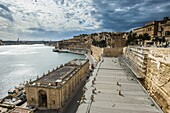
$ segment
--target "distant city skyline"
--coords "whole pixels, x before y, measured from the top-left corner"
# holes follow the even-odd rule
[[[129,31],[137,27],[143,26],[145,23],[156,20],[161,20],[163,17],[168,16],[170,17],[170,0],[121,0],[123,1],[117,0],[104,0],[100,1],[96,0],[0,0],[0,39],[5,40],[17,40],[19,36],[20,40],[59,40],[67,38],[71,38],[73,36],[81,34],[88,34],[96,32],[109,31],[117,32],[124,31]]]

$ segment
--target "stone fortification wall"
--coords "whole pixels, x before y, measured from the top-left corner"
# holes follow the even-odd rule
[[[91,53],[93,57],[94,57],[97,62],[101,60],[100,59],[103,54],[103,48],[96,47],[92,45],[91,48]]]
[[[170,48],[151,48],[147,49],[149,50],[151,55],[153,56],[162,58],[169,57],[170,53]],[[164,60],[166,60],[165,58]]]
[[[130,66],[132,70],[136,70],[137,69],[139,76],[143,77],[143,81],[142,82],[144,86],[147,90],[148,92],[155,100],[165,113],[169,113],[170,111],[170,49],[162,48],[150,48],[132,47],[126,47],[128,48],[124,48],[124,55],[126,59],[126,60],[130,62]]]
[[[121,54],[123,53],[123,48],[121,47],[119,48],[104,48],[103,55],[103,56],[108,57],[117,57]]]
[[[145,79],[144,84],[149,93],[156,101],[158,103],[165,113],[170,113],[170,63],[161,61],[156,58],[152,58],[150,57],[148,58],[147,71]]]
[[[108,57],[117,57],[121,54],[123,53],[123,48],[122,47],[118,48],[100,48],[92,45],[91,48],[92,55],[98,63],[99,59],[100,61],[101,56]]]
[[[148,50],[146,49],[144,49],[140,47],[128,47],[123,49],[123,53],[128,62],[129,65],[131,66],[137,77],[138,78],[144,78],[144,77],[146,74],[146,66],[147,62]]]

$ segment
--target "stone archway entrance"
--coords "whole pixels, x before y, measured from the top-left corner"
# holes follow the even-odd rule
[[[47,96],[45,91],[44,90],[40,90],[38,94],[39,96],[39,107],[47,107]]]

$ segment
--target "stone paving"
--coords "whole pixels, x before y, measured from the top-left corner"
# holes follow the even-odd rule
[[[121,67],[118,58],[103,58],[103,62],[99,62],[96,68],[93,72],[92,75],[89,80],[85,86],[84,91],[85,91],[84,98],[83,97],[81,103],[79,106],[77,113],[163,113],[160,109],[148,95],[142,86],[131,72],[121,63]]]

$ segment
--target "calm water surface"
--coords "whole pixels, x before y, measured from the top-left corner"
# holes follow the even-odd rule
[[[0,46],[0,98],[6,96],[9,89],[13,89],[14,87],[19,85],[20,83],[24,83],[24,81],[26,81],[30,79],[34,80],[37,76],[42,76],[43,73],[47,73],[49,71],[47,70],[52,70],[52,69],[57,67],[64,63],[68,62],[73,59],[78,58],[85,58],[85,56],[73,54],[65,53],[60,53],[52,52],[53,47],[46,46],[42,45],[14,45],[10,46]]]

